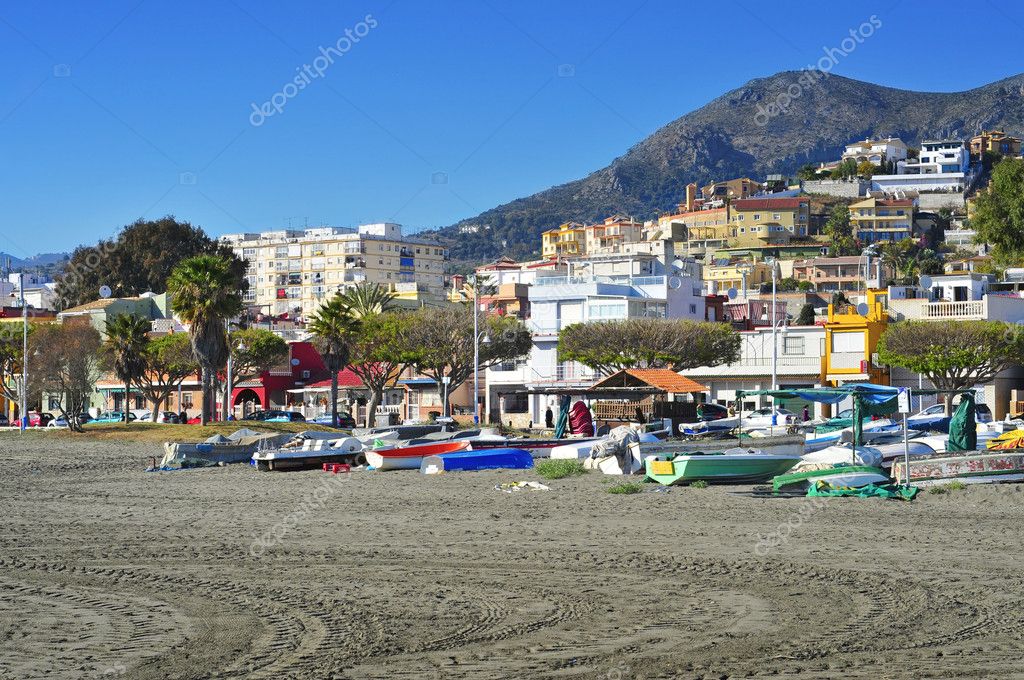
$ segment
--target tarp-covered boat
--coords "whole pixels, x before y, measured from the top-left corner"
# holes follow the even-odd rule
[[[424,474],[436,474],[444,472],[463,471],[472,471],[496,469],[527,469],[533,467],[533,457],[529,451],[513,448],[503,448],[478,451],[464,451],[442,455],[434,455],[423,458],[420,469]]]
[[[883,469],[878,467],[862,465],[838,465],[828,468],[792,472],[777,476],[772,480],[773,490],[778,491],[786,491],[806,489],[820,481],[824,481],[834,487],[844,487],[857,488],[871,484],[885,484],[890,481],[888,473]]]
[[[203,460],[213,463],[247,463],[257,450],[279,447],[295,435],[288,433],[260,433],[245,429],[228,436],[215,435],[204,442],[193,443],[165,442],[163,446],[165,454],[160,463],[160,467],[179,467],[188,462]]]

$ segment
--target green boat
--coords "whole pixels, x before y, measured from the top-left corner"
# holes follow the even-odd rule
[[[798,454],[765,454],[753,449],[733,449],[718,453],[679,455],[667,460],[656,455],[645,460],[646,477],[663,485],[675,485],[703,481],[715,483],[756,483],[765,482],[789,470],[801,460]]]
[[[877,467],[860,465],[842,464],[822,469],[798,471],[777,476],[772,481],[773,491],[794,490],[799,490],[808,488],[819,481],[825,481],[834,487],[846,487],[857,488],[871,484],[883,484],[891,481],[885,470]]]

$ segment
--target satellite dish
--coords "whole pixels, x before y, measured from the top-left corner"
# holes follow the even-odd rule
[[[99,289],[99,296],[105,299],[111,297],[112,291],[110,287],[106,285],[102,285]]]
[[[668,284],[671,289],[679,289],[682,285],[682,279],[677,276],[673,276],[668,279]]]
[[[920,284],[922,288],[926,289],[930,289],[932,285],[932,281],[930,276],[926,275],[922,275],[920,278]]]
[[[738,294],[736,289],[734,288],[730,288],[727,292],[728,297],[731,301],[732,300],[736,299],[737,295]]]
[[[868,304],[862,302],[857,305],[856,309],[858,314],[862,316],[866,316],[869,310]]]
[[[293,358],[291,361],[291,365],[293,366],[297,366],[300,364],[300,360]]]

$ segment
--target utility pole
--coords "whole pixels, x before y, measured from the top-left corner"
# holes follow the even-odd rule
[[[22,368],[22,383],[20,413],[21,428],[21,432],[24,432],[28,425],[27,403],[28,381],[28,309],[25,297],[24,288],[24,268],[22,268],[19,285],[23,322],[23,345]]]

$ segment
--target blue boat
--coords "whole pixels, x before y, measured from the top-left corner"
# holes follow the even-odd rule
[[[533,457],[529,451],[516,448],[496,448],[473,451],[463,451],[441,455],[428,456],[423,459],[420,469],[423,474],[436,474],[444,472],[463,471],[472,471],[496,469],[527,469],[533,467]]]

